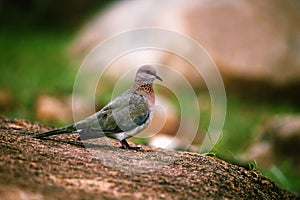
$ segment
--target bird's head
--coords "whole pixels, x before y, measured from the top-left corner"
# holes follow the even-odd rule
[[[136,74],[135,82],[139,84],[152,84],[155,79],[162,81],[162,78],[156,74],[156,72],[155,68],[150,65],[142,65],[138,70]]]

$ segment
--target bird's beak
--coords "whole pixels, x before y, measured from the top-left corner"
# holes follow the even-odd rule
[[[163,81],[163,80],[160,76],[156,75],[155,74],[155,78],[161,81]]]

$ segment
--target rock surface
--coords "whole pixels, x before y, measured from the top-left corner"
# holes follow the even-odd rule
[[[30,136],[38,132],[49,130],[49,127],[21,120],[15,120],[0,118],[0,197],[6,199],[107,199],[201,199],[206,198],[253,199],[259,197],[263,199],[291,199],[296,198],[293,194],[281,189],[268,179],[256,173],[211,157],[201,155],[194,153],[171,151],[144,146],[138,151],[131,151],[120,149],[119,144],[111,140],[103,139],[83,143],[77,140],[76,134],[55,136],[51,139],[43,140],[34,139]]]

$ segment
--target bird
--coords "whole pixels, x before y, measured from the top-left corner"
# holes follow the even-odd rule
[[[153,88],[153,83],[156,79],[163,81],[161,77],[157,75],[156,69],[150,65],[143,65],[137,70],[134,82],[131,87],[111,101],[99,111],[88,117],[82,120],[63,127],[59,128],[32,136],[35,138],[41,139],[49,136],[68,133],[79,133],[79,139],[84,140],[103,137],[109,137],[118,140],[121,144],[121,148],[126,149],[139,149],[141,146],[130,146],[126,140],[127,139],[137,134],[146,128],[152,120],[154,111],[155,101],[155,94]]]

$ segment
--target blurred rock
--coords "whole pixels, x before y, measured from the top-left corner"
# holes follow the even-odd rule
[[[149,146],[152,146],[160,148],[175,149],[179,149],[181,145],[180,142],[180,140],[174,136],[173,137],[169,135],[163,134],[158,134],[151,138],[150,138],[149,142]]]
[[[256,160],[260,167],[265,168],[271,166],[275,161],[275,156],[273,152],[272,145],[269,141],[262,141],[258,140],[252,144],[244,153],[239,156],[243,163],[244,162],[245,163],[250,162],[254,160]]]
[[[264,84],[273,88],[284,88],[300,83],[300,3],[296,0],[286,2],[278,0],[254,1],[247,0],[235,1],[198,1],[190,0],[188,4],[185,0],[150,1],[146,0],[119,1],[96,17],[84,27],[72,45],[72,51],[84,55],[101,42],[111,36],[127,30],[144,27],[158,27],[175,30],[190,36],[205,48],[219,67],[224,79],[228,85],[245,88],[251,84],[256,83],[253,88],[263,88]],[[193,71],[190,64],[177,56],[163,52],[155,54],[157,62],[176,68],[193,83],[194,87],[203,87],[201,76]],[[144,58],[137,53],[129,59]],[[122,69],[127,69],[123,66],[132,64],[127,60],[123,62]],[[193,56],[191,49],[185,49]],[[139,53],[145,56],[149,52]],[[263,90],[267,93],[271,90]]]
[[[257,133],[258,137],[256,141],[242,156],[243,160],[256,160],[263,167],[267,167],[275,163],[279,163],[284,160],[290,160],[300,171],[300,159],[299,155],[300,149],[300,115],[287,115],[285,116],[281,116],[275,117],[269,120],[262,125],[259,129]]]
[[[13,103],[12,100],[12,96],[10,91],[6,90],[0,90],[0,111],[6,111],[10,109]]]
[[[150,132],[159,133],[157,132],[162,133],[173,136],[176,135],[180,121],[179,117],[178,119],[178,114],[175,107],[166,99],[160,96],[156,96],[156,105],[153,119],[148,128]]]
[[[41,95],[43,96],[38,97],[36,109],[36,114],[39,119],[45,121],[70,121],[72,118],[72,114],[67,106],[67,103],[57,98],[45,95]]]
[[[152,146],[171,149],[176,149],[182,145],[179,138],[175,138],[177,133],[180,122],[177,112],[174,106],[166,99],[160,96],[157,96],[156,101],[156,105],[154,114],[153,119],[149,126],[145,131],[149,140],[149,145]]]
[[[93,113],[90,107],[88,107],[85,101],[79,97],[73,97],[74,99],[70,96],[62,98],[59,98],[47,95],[42,95],[38,97],[36,107],[36,114],[39,120],[46,121],[72,122],[74,120],[73,115],[76,111],[76,116],[88,116],[88,115]],[[75,102],[75,105],[72,110],[72,100]]]
[[[265,127],[264,133],[265,132],[267,136],[271,137],[273,134],[273,149],[276,156],[283,159],[285,158],[290,159],[297,165],[300,167],[300,158],[299,154],[300,150],[300,116],[284,116],[273,119],[269,122]]]

